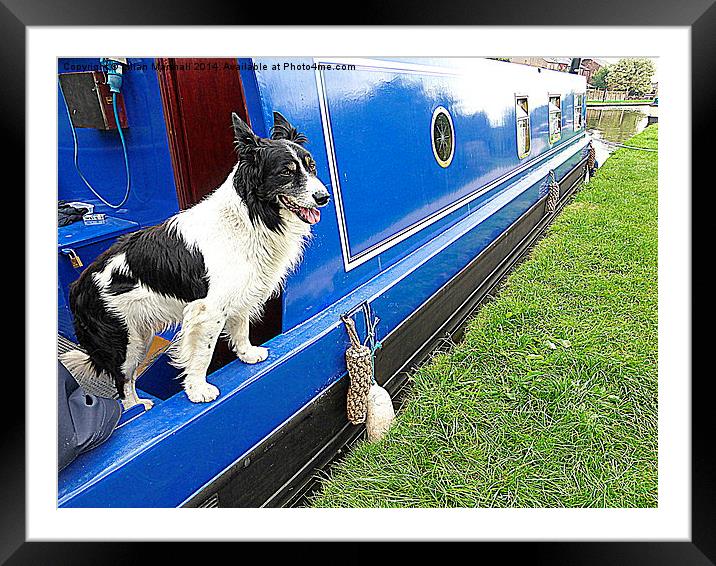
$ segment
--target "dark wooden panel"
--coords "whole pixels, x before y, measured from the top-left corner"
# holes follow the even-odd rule
[[[241,82],[235,59],[213,58],[198,58],[184,59],[157,59],[157,66],[169,136],[169,143],[177,179],[177,191],[181,208],[187,208],[198,201],[221,184],[226,178],[236,162],[233,140],[231,113],[235,112],[249,123]]]
[[[585,157],[579,164],[568,173],[560,183],[560,198],[564,198],[573,192],[577,184],[582,182],[587,172],[587,161]]]
[[[303,472],[307,478],[317,469],[331,460],[339,446],[332,441],[340,429],[345,428],[357,434],[361,430],[346,423],[345,412],[345,398],[347,390],[347,379],[341,379],[318,397],[314,403],[297,414],[266,442],[261,443],[248,457],[241,460],[227,475],[226,480],[218,493],[220,507],[254,507],[264,505],[272,507],[282,506],[285,501],[291,498],[297,487],[291,484],[291,479]]]

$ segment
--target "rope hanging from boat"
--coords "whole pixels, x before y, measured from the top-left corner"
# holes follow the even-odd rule
[[[594,176],[596,172],[596,164],[597,166],[596,157],[596,151],[591,141],[590,140],[588,147],[587,166],[590,177]]]
[[[342,314],[341,318],[345,326],[350,339],[351,345],[346,351],[345,356],[349,379],[349,385],[347,395],[347,418],[353,424],[361,424],[365,422],[367,414],[367,398],[373,379],[373,365],[372,354],[369,348],[361,343],[357,334],[354,319]]]
[[[557,181],[553,170],[550,170],[550,179],[545,207],[545,213],[551,213],[555,211],[557,207],[559,200],[560,193],[560,189],[559,185]]]
[[[364,302],[362,306],[367,330],[367,335],[364,344],[369,346],[371,353],[371,368],[372,384],[376,384],[375,377],[375,352],[382,347],[382,343],[376,339],[376,328],[380,320],[377,316],[372,316],[371,309],[369,303]]]
[[[375,381],[375,352],[383,346],[376,338],[376,327],[380,319],[371,315],[370,307],[367,302],[362,305],[366,327],[366,341],[370,346],[360,343],[353,319],[346,314],[342,315],[341,319],[346,327],[351,344],[345,353],[349,382],[349,386],[347,394],[347,415],[350,422],[354,424],[366,424],[367,439],[371,442],[375,442],[381,439],[388,430],[395,417],[395,413],[389,393]]]

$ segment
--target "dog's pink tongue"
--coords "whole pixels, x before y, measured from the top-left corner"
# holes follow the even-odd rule
[[[321,214],[319,209],[306,209],[306,218],[311,225],[315,224],[320,221]]]

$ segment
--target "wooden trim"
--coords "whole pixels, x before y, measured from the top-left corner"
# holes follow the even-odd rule
[[[166,58],[156,58],[158,80],[162,102],[168,139],[168,143],[174,171],[175,183],[180,209],[185,209],[189,206],[188,201],[188,187],[190,186],[188,168],[188,156],[186,152],[187,145],[183,125],[184,121],[182,115],[175,75],[170,66],[174,60]]]

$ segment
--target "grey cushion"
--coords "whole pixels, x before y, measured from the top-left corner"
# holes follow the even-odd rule
[[[97,446],[106,440],[111,434],[120,418],[122,410],[119,402],[113,399],[105,398],[87,394],[63,365],[58,360],[58,470],[62,469],[70,463],[80,454]]]

